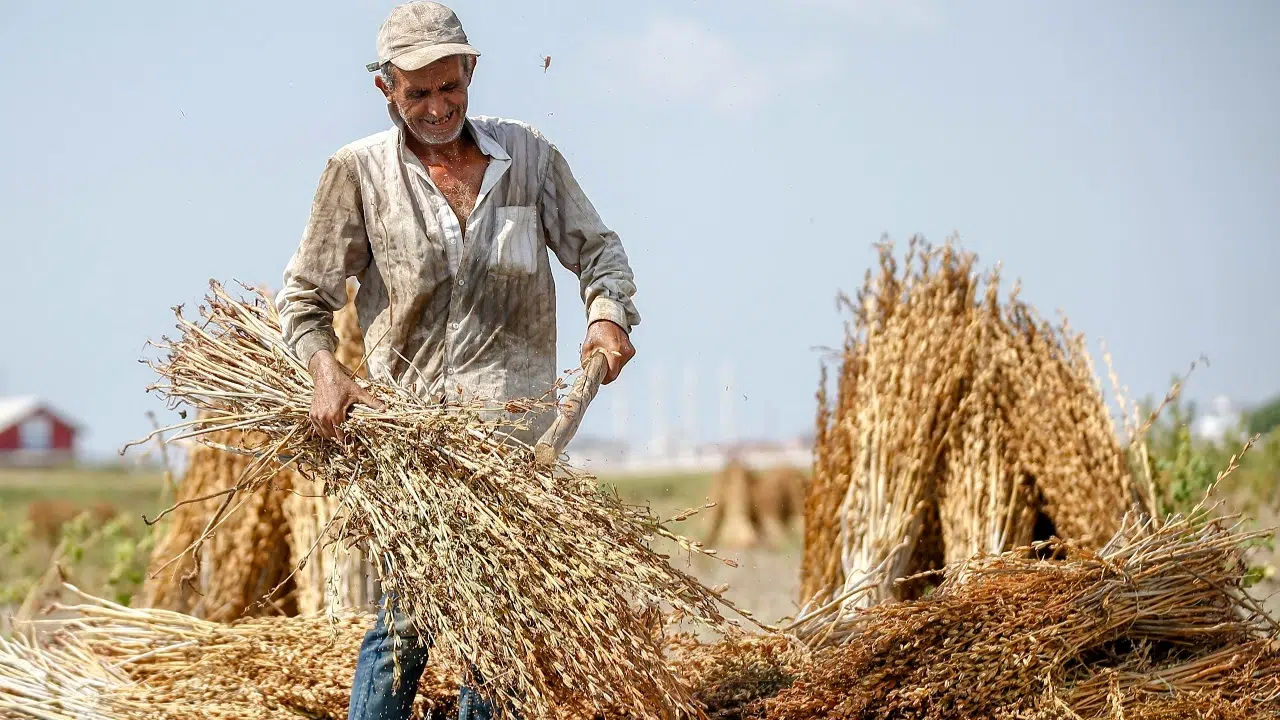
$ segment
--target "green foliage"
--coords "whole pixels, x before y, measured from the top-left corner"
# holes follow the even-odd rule
[[[110,563],[106,581],[106,586],[115,602],[128,606],[133,596],[140,590],[144,580],[148,562],[157,534],[138,520],[126,521],[118,516],[103,528],[103,541],[107,549]]]
[[[22,603],[53,562],[57,562],[70,578],[88,592],[109,598],[126,606],[141,588],[155,537],[155,532],[139,519],[118,515],[103,524],[86,510],[60,526],[58,543],[52,547],[34,539],[33,527],[29,521],[18,524],[0,523],[0,605],[17,605]]]
[[[25,522],[18,524],[0,524],[0,567],[17,567],[29,549],[32,530],[30,523]],[[16,605],[21,603],[35,582],[34,578],[22,577],[6,582],[0,582],[0,605]]]
[[[1175,398],[1162,411],[1149,430],[1146,439],[1158,510],[1163,515],[1188,513],[1203,499],[1209,488],[1230,465],[1232,456],[1240,454],[1247,439],[1259,434],[1252,431],[1259,426],[1256,413],[1238,428],[1229,428],[1221,442],[1192,437],[1191,428],[1196,420],[1196,405]],[[1280,424],[1276,424],[1238,459],[1238,468],[1222,481],[1221,495],[1246,516],[1246,525],[1258,525],[1248,517],[1271,516],[1280,505]],[[1248,568],[1242,583],[1247,587],[1274,576],[1277,568],[1270,564],[1257,564]],[[1270,535],[1250,542],[1248,549],[1267,551],[1268,555],[1275,554],[1275,538]],[[1145,405],[1143,418],[1148,417],[1155,404],[1149,401]]]
[[[1156,488],[1157,509],[1163,515],[1187,513],[1201,500],[1219,473],[1227,467],[1231,454],[1220,445],[1198,441],[1193,436],[1191,430],[1198,416],[1195,403],[1184,401],[1178,394],[1162,410],[1148,431],[1146,437],[1151,469]],[[1142,404],[1142,417],[1148,417],[1157,405],[1149,399]]]
[[[1250,434],[1266,435],[1280,427],[1280,394],[1248,413],[1246,420],[1246,428]]]

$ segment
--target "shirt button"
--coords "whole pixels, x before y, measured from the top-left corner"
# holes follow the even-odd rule
[[[451,324],[451,328],[456,330],[459,326],[459,323],[455,322],[454,322],[452,323]]]
[[[459,279],[458,281],[458,285],[461,286],[462,286],[466,283],[463,280]]]

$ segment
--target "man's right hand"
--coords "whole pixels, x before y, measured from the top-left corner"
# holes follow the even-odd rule
[[[342,443],[345,439],[340,426],[345,419],[352,405],[359,403],[380,411],[385,406],[358,384],[329,350],[318,350],[310,359],[308,369],[315,385],[315,391],[309,416],[319,435]]]

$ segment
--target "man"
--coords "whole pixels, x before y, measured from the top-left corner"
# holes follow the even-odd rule
[[[343,147],[330,158],[319,183],[304,236],[287,269],[277,304],[285,337],[308,368],[316,387],[310,416],[319,433],[342,443],[341,424],[353,404],[378,405],[335,359],[332,315],[346,303],[345,280],[354,276],[360,281],[355,305],[366,343],[368,369],[375,379],[398,382],[427,399],[455,401],[470,397],[504,400],[545,395],[555,382],[555,298],[548,253],[578,275],[589,322],[582,357],[602,349],[609,359],[605,383],[612,382],[634,353],[628,333],[640,320],[632,299],[636,289],[627,257],[617,236],[602,223],[557,148],[530,126],[515,121],[467,115],[469,88],[478,56],[452,10],[435,2],[413,2],[395,7],[378,34],[375,86],[384,94],[394,127]],[[427,642],[416,639],[403,619],[388,620],[384,606],[360,650],[349,713],[351,720],[407,718],[427,656]],[[490,716],[466,687],[460,689],[460,719]],[[531,444],[553,420],[545,413],[514,435]],[[393,685],[393,637],[400,633],[401,684]]]

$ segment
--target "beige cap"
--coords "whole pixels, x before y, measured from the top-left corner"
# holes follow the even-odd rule
[[[479,52],[469,44],[459,19],[451,9],[437,2],[413,1],[395,7],[381,27],[377,37],[378,60],[366,66],[369,71],[377,71],[385,62],[392,62],[396,67],[406,71],[416,70],[447,56],[460,54],[478,56]]]

